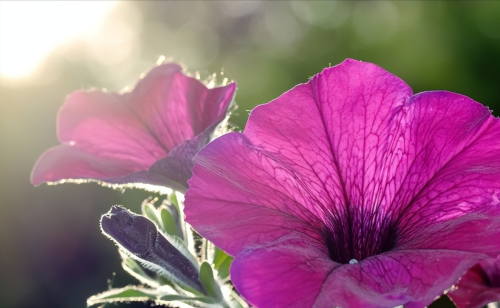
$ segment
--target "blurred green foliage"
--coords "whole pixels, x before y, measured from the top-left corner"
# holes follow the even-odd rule
[[[108,277],[115,279],[112,285],[118,287],[133,283],[120,268],[119,256],[114,246],[99,233],[98,218],[114,204],[122,204],[138,212],[143,199],[150,193],[129,191],[123,194],[93,184],[32,187],[29,182],[30,171],[38,156],[46,149],[57,144],[56,133],[56,114],[66,95],[76,89],[94,87],[119,91],[126,85],[132,86],[140,73],[150,68],[161,55],[184,64],[189,71],[207,77],[216,72],[238,82],[237,102],[240,107],[230,121],[242,129],[249,112],[255,105],[267,102],[329,66],[350,58],[376,63],[405,80],[416,92],[439,89],[462,93],[488,106],[500,115],[500,2],[490,1],[165,1],[122,2],[103,25],[103,38],[88,45],[76,42],[57,48],[41,69],[30,78],[18,81],[1,79],[0,91],[0,307],[83,307],[88,296],[106,289]],[[445,307],[450,304],[443,300],[432,307]]]

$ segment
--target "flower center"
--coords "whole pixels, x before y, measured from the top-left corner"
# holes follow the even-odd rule
[[[344,211],[340,211],[336,213],[330,213],[329,218],[325,225],[323,236],[331,259],[337,263],[346,264],[354,264],[366,258],[392,250],[396,244],[397,238],[397,231],[395,225],[389,217],[384,217],[383,213],[368,211],[363,209],[349,207]]]

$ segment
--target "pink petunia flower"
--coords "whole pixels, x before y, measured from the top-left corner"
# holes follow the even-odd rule
[[[469,270],[460,280],[452,292],[447,295],[451,298],[458,308],[480,308],[492,302],[499,301],[500,299],[500,255],[499,257],[483,260]]]
[[[392,307],[404,304],[406,308],[424,307],[449,288],[472,266],[482,259],[500,254],[500,147],[500,120],[493,117],[487,108],[465,96],[443,91],[424,92],[413,96],[410,88],[402,80],[373,64],[347,60],[340,65],[326,69],[306,83],[299,85],[268,104],[256,107],[251,113],[244,133],[230,133],[215,140],[197,154],[185,202],[186,220],[201,234],[235,258],[231,268],[231,278],[238,291],[252,304],[258,307]]]
[[[58,138],[62,144],[46,151],[38,160],[32,172],[31,182],[35,185],[45,182],[80,182],[84,180],[95,180],[112,184],[138,183],[164,186],[183,191],[187,188],[187,180],[191,176],[192,158],[198,151],[210,141],[212,134],[219,123],[225,119],[236,88],[234,83],[210,89],[194,78],[184,75],[180,66],[175,64],[164,64],[154,68],[140,81],[132,91],[121,94],[98,91],[76,91],[69,96],[58,114]]]

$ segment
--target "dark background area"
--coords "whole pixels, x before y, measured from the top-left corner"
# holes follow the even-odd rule
[[[21,79],[0,78],[0,307],[85,307],[87,297],[107,289],[109,285],[120,287],[135,282],[122,271],[116,247],[100,233],[98,222],[101,215],[108,211],[111,205],[122,204],[138,212],[141,202],[151,193],[129,190],[123,192],[101,187],[95,184],[74,184],[33,187],[29,181],[31,169],[41,152],[59,143],[56,137],[56,115],[66,96],[74,90],[94,87],[117,91],[134,84],[139,75],[152,67],[161,55],[184,64],[188,71],[206,76],[223,71],[225,76],[238,82],[237,102],[239,107],[230,122],[242,129],[251,108],[269,101],[329,66],[350,58],[376,63],[405,80],[416,91],[443,89],[464,94],[488,106],[500,115],[500,2],[492,1],[260,1],[136,1],[118,2],[106,18],[95,39],[77,40],[57,47],[40,67],[29,77]],[[123,307],[143,307],[147,305],[129,305]],[[448,307],[444,302],[434,307]],[[35,39],[28,36],[19,38],[26,40]]]

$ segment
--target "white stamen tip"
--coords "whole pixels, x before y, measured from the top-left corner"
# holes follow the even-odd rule
[[[355,259],[351,259],[349,262],[349,264],[358,264],[359,262]]]

